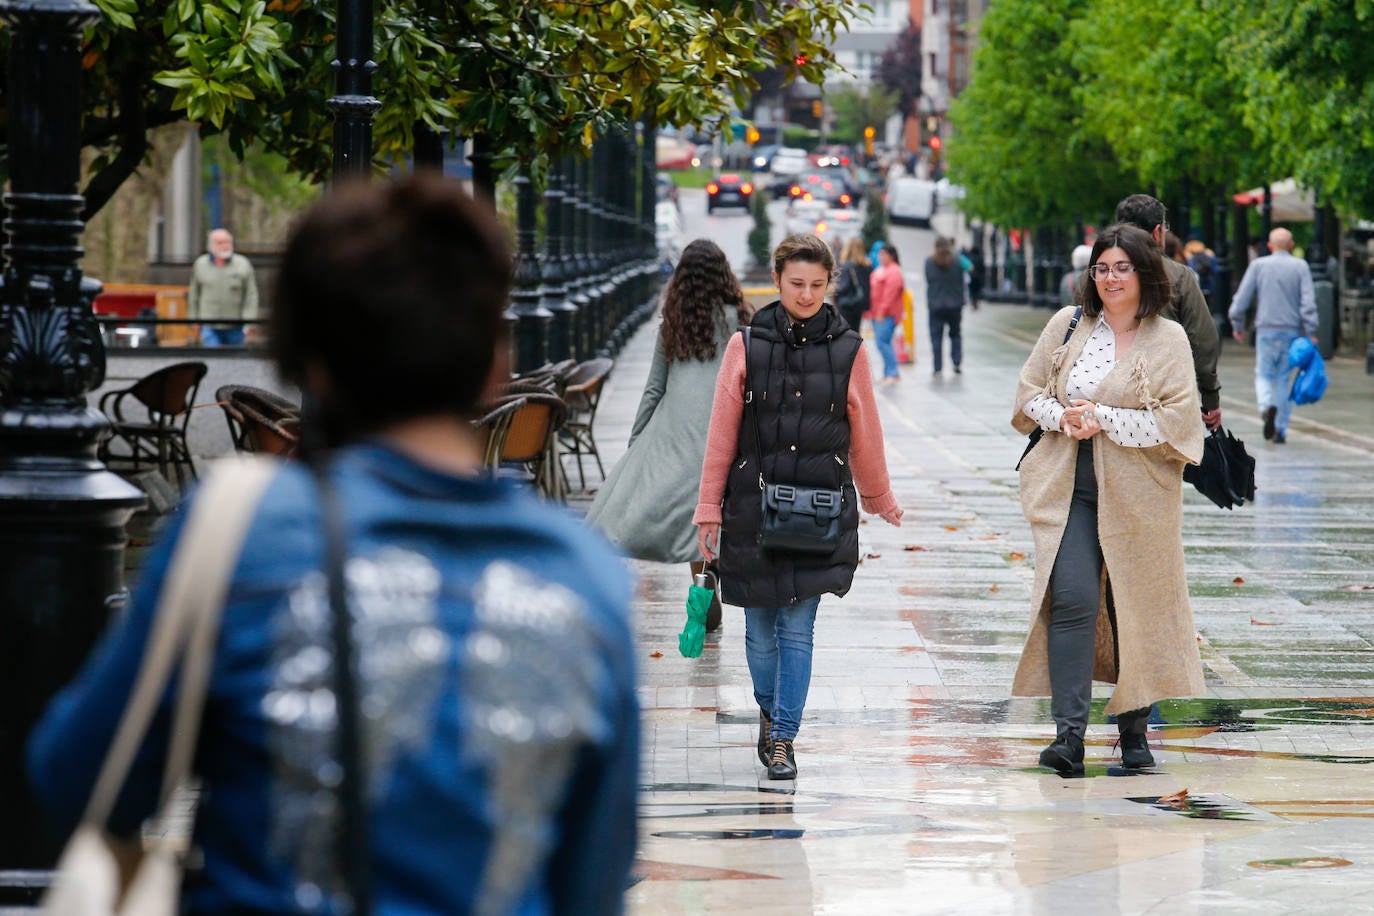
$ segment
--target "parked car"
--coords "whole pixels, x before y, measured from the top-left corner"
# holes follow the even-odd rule
[[[723,173],[709,183],[706,188],[708,213],[719,207],[736,206],[748,209],[753,191],[753,185],[735,173]]]
[[[854,204],[855,198],[842,174],[837,171],[827,169],[808,171],[798,175],[788,187],[788,197],[820,200],[832,206],[848,207]]]
[[[852,162],[852,153],[849,147],[841,145],[831,145],[819,148],[811,154],[809,158],[819,168],[833,167],[848,167]]]
[[[931,219],[936,209],[936,183],[923,179],[906,177],[894,180],[889,187],[886,200],[886,206],[890,222],[897,224],[910,224],[929,228]]]

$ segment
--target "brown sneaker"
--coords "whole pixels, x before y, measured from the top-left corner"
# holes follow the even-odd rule
[[[772,741],[772,748],[771,759],[768,770],[768,777],[772,780],[779,780],[796,779],[797,771],[792,739],[780,739]]]

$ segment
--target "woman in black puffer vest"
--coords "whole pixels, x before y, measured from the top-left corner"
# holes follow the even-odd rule
[[[759,310],[751,322],[747,355],[743,333],[730,338],[718,378],[696,513],[701,553],[710,562],[718,553],[723,602],[745,606],[747,659],[760,712],[759,756],[773,779],[796,778],[794,747],[809,685],[815,614],[823,593],[847,594],[858,562],[858,524],[860,508],[898,526],[902,511],[889,485],[870,366],[860,337],[825,299],[834,271],[833,253],[825,242],[813,235],[794,235],[783,241],[773,255],[773,277],[781,298]],[[818,554],[766,549],[757,542],[762,516],[761,482],[841,490],[840,537],[831,552]]]

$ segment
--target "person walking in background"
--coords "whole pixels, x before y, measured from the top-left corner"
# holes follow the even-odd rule
[[[1186,335],[1176,322],[1161,318],[1171,289],[1159,248],[1145,231],[1125,224],[1102,231],[1093,245],[1081,319],[1068,338],[1075,309],[1065,308],[1049,321],[1019,376],[1012,425],[1020,432],[1045,431],[1020,463],[1020,494],[1036,547],[1032,626],[1012,684],[1013,696],[1050,696],[1057,737],[1039,756],[1040,764],[1066,776],[1083,774],[1084,744],[1094,678],[1117,684],[1105,712],[1116,714],[1122,765],[1133,770],[1155,764],[1145,733],[1151,704],[1160,698],[1201,694],[1204,682],[1187,587],[1181,531],[1183,466],[1201,461],[1203,442],[1193,362]]]
[[[955,252],[953,239],[937,237],[933,255],[927,259],[924,266],[928,315],[928,325],[932,349],[932,373],[937,376],[942,372],[944,332],[948,329],[950,344],[950,359],[956,374],[961,373],[962,353],[961,316],[966,294],[964,272]]]
[[[1071,253],[1071,270],[1065,273],[1061,280],[1060,287],[1060,307],[1070,306],[1076,303],[1077,290],[1083,283],[1084,272],[1088,266],[1092,249],[1090,245],[1077,245]]]
[[[1292,408],[1289,396],[1292,372],[1289,362],[1289,348],[1295,338],[1306,335],[1316,344],[1319,323],[1313,282],[1308,264],[1291,253],[1295,244],[1289,229],[1278,227],[1270,232],[1268,243],[1271,254],[1256,259],[1249,265],[1233,298],[1228,314],[1236,341],[1244,341],[1247,316],[1253,302],[1257,301],[1255,316],[1256,350],[1255,384],[1257,401],[1261,414],[1264,438],[1277,444],[1285,444]]]
[[[780,298],[756,312],[745,335],[731,337],[717,382],[694,522],[699,526],[698,545],[705,561],[719,560],[724,602],[745,607],[745,651],[759,713],[758,755],[772,779],[795,779],[798,770],[794,750],[810,682],[815,618],[822,594],[847,594],[858,562],[858,529],[860,508],[898,526],[903,513],[890,486],[871,374],[862,340],[825,301],[835,266],[827,244],[812,234],[787,237],[774,251],[772,276]],[[807,553],[762,547],[758,542],[763,520],[761,485],[765,483],[840,490],[839,539],[828,553]]]
[[[253,267],[247,258],[235,252],[233,236],[227,229],[217,228],[209,233],[206,253],[199,256],[193,264],[188,291],[188,318],[201,322],[200,335],[202,346],[241,346],[245,341],[245,325],[213,322],[252,320],[258,318],[259,296]]]
[[[1220,383],[1217,371],[1220,343],[1216,327],[1195,275],[1186,266],[1170,258],[1164,258],[1164,266],[1170,281],[1171,296],[1163,315],[1181,324],[1187,335],[1192,353],[1203,418],[1209,430],[1221,426]],[[1115,210],[1115,223],[1132,225],[1149,233],[1162,250],[1168,230],[1165,207],[1158,199],[1144,194],[1134,194],[1123,199]]]
[[[903,316],[905,284],[896,248],[886,242],[880,249],[878,255],[878,266],[870,276],[870,311],[873,323],[874,339],[883,363],[881,384],[893,384],[901,379],[893,339],[897,325]]]
[[[839,276],[836,283],[835,300],[838,311],[850,328],[861,333],[862,316],[869,311],[871,298],[870,280],[871,264],[864,251],[862,240],[853,236],[844,244],[839,259]]]
[[[968,263],[967,271],[968,275],[968,294],[971,307],[975,310],[979,309],[984,283],[985,265],[983,259],[981,247],[975,246],[965,250],[961,253]]]
[[[200,787],[192,843],[201,866],[186,875],[183,913],[351,912],[349,889],[364,879],[340,859],[340,773],[364,776],[365,867],[374,913],[620,913],[635,849],[639,740],[628,571],[612,546],[572,516],[539,502],[528,490],[483,473],[481,445],[471,423],[485,392],[508,375],[505,312],[512,253],[493,211],[438,175],[419,173],[392,181],[337,186],[307,213],[286,246],[271,318],[270,344],[279,371],[319,408],[305,423],[310,463],[281,463],[261,500],[232,573],[193,765]],[[112,625],[82,671],[48,709],[28,749],[30,782],[60,835],[70,831],[80,815],[140,664],[183,515],[174,521],[146,561],[130,606]],[[344,518],[348,623],[353,630],[365,766],[360,774],[337,751],[334,620],[325,586],[322,483],[326,479]],[[109,826],[117,835],[137,836],[141,821],[155,808],[178,686],[173,684],[139,753]]]
[[[698,502],[698,480],[704,456],[712,406],[710,397],[729,337],[750,319],[745,297],[723,251],[711,240],[698,239],[687,245],[663,296],[662,320],[648,377],[631,430],[629,447],[597,493],[586,517],[634,558],[667,563],[689,563],[691,574],[702,572],[692,517]],[[708,631],[720,628],[722,614],[718,589],[705,623]]]

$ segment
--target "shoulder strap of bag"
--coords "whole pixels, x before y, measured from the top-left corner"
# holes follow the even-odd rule
[[[1068,326],[1061,344],[1067,343],[1073,334],[1080,321],[1083,311],[1083,306],[1077,306]]]
[[[214,466],[201,485],[167,570],[140,671],[84,814],[83,823],[104,827],[176,665],[185,652],[183,678],[175,710],[172,739],[160,795],[160,810],[189,774],[209,678],[220,617],[232,572],[240,556],[243,540],[264,491],[279,469],[278,461],[262,458],[226,458]]]
[[[334,670],[338,728],[338,750],[342,773],[339,794],[343,823],[339,844],[340,870],[351,897],[353,916],[368,916],[372,913],[371,854],[366,801],[367,776],[362,748],[360,701],[361,689],[357,675],[355,646],[347,597],[345,570],[347,547],[342,505],[324,460],[311,460],[310,465],[320,493],[324,541],[324,556],[335,658]]]
[[[745,409],[750,413],[756,460],[758,464],[758,477],[760,490],[764,489],[763,463],[757,406],[754,402],[754,391],[751,383],[750,366],[750,355],[751,327],[747,325],[741,331],[743,338],[743,347],[745,363],[745,393],[744,397]]]

